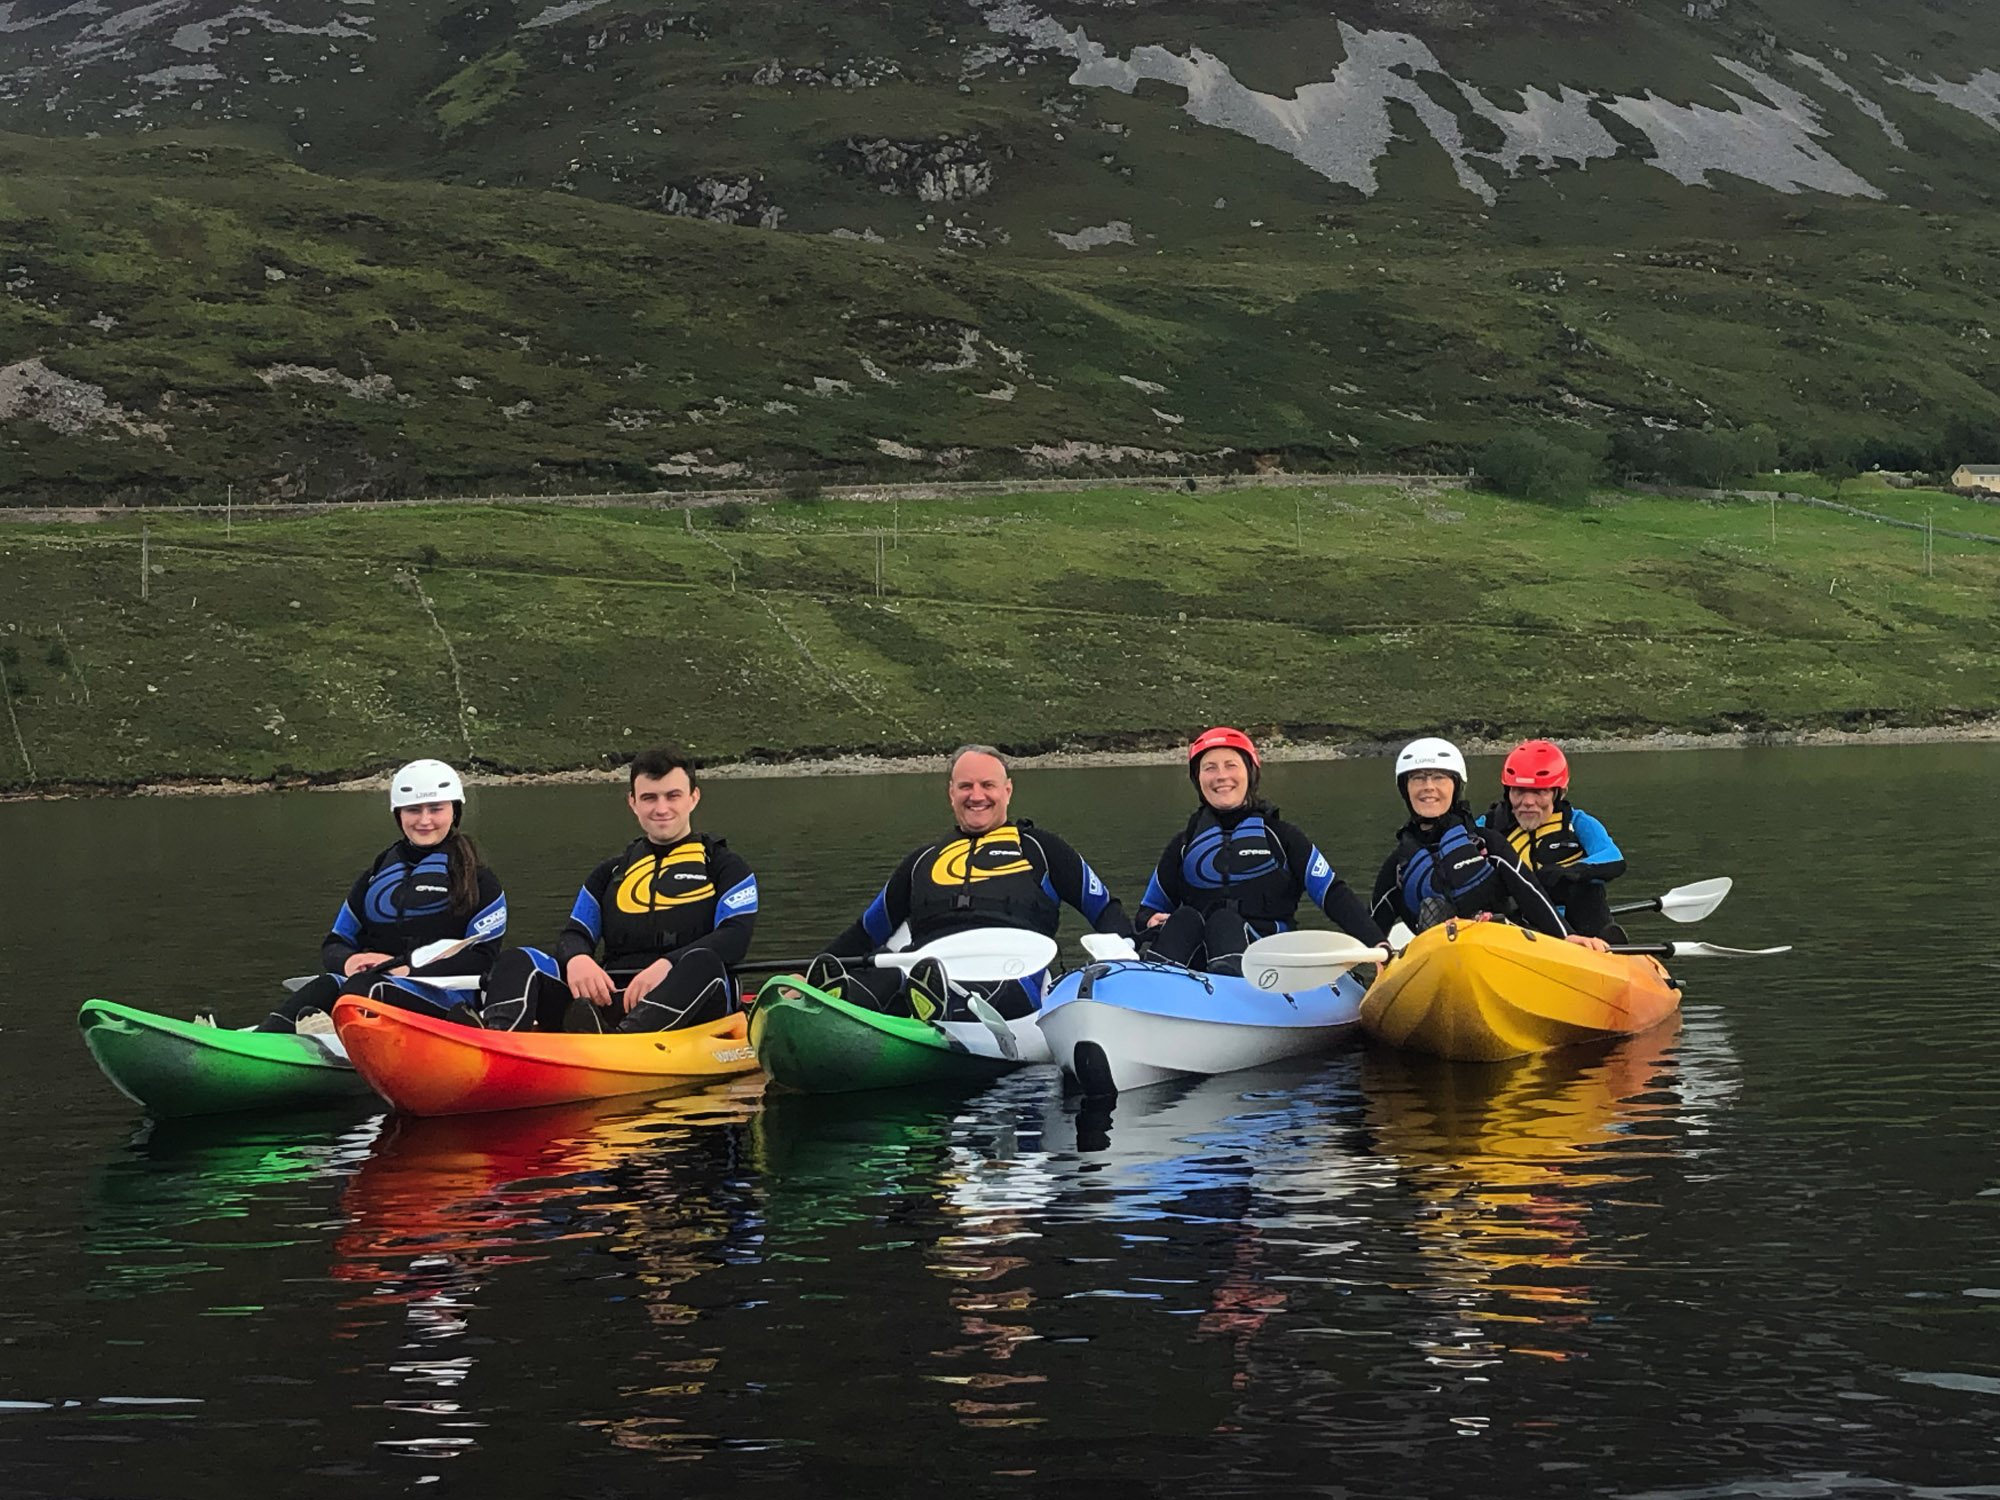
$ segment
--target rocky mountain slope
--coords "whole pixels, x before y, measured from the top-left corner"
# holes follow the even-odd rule
[[[1801,0],[1378,0],[1331,9],[1284,0],[936,0],[932,3],[357,0],[0,0],[0,433],[0,492],[13,498],[245,492],[341,496],[500,485],[652,484],[741,474],[981,471],[1069,464],[1447,463],[1507,424],[1769,426],[1803,458],[1864,442],[1920,460],[2000,419],[1988,270],[2000,173],[2000,17],[1970,3],[1832,5]]]

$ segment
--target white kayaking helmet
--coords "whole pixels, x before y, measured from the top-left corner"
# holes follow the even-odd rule
[[[1453,775],[1461,791],[1467,782],[1467,768],[1463,755],[1456,745],[1442,738],[1428,737],[1412,741],[1398,754],[1396,765],[1397,789],[1403,790],[1410,775],[1420,770],[1437,770]]]
[[[392,811],[411,806],[442,802],[462,803],[466,797],[460,776],[447,764],[435,759],[419,759],[403,766],[393,774],[390,786],[390,803]]]

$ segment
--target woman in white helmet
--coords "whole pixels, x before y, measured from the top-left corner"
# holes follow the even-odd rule
[[[390,780],[390,806],[401,836],[356,879],[321,948],[323,974],[266,1017],[259,1031],[291,1031],[305,1012],[329,1010],[339,994],[368,994],[384,1003],[443,1017],[459,1006],[478,1007],[479,987],[437,985],[436,979],[483,979],[492,963],[507,923],[506,899],[499,882],[461,828],[466,794],[458,774],[441,760],[421,759],[400,767]],[[476,937],[476,944],[413,974],[405,961],[413,950],[439,940]]]
[[[1449,918],[1489,915],[1512,919],[1552,936],[1569,936],[1559,914],[1533,878],[1523,872],[1507,847],[1492,845],[1477,824],[1464,795],[1467,772],[1463,754],[1448,740],[1432,737],[1414,740],[1401,751],[1396,762],[1397,786],[1412,816],[1399,832],[1397,846],[1383,866],[1375,886],[1373,915],[1384,928],[1400,920],[1418,932]]]

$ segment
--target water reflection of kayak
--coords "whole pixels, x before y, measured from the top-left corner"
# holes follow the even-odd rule
[[[1674,1019],[1639,1036],[1572,1048],[1487,1069],[1468,1070],[1438,1059],[1376,1050],[1363,1058],[1368,1123],[1378,1151],[1395,1163],[1424,1207],[1413,1223],[1435,1284],[1455,1291],[1487,1286],[1519,1302],[1544,1308],[1589,1301],[1589,1221],[1595,1201],[1609,1188],[1629,1198],[1649,1159],[1675,1150],[1673,1134],[1639,1127],[1678,1118],[1678,1021]]]
[[[1092,1095],[1112,1094],[1180,1077],[1222,1074],[1328,1050],[1354,1034],[1363,987],[1347,975],[1338,984],[1290,993],[1266,992],[1240,976],[1201,973],[1174,966],[1141,962],[1099,962],[1059,979],[1042,1006],[1040,1023],[1056,1061]]]
[[[337,1038],[262,1033],[201,1025],[94,998],[83,1005],[78,1020],[85,1042],[104,1074],[118,1089],[160,1119],[240,1111],[315,1109],[370,1095],[370,1087],[349,1062]]]
[[[1397,1046],[1460,1061],[1499,1061],[1584,1042],[1645,1031],[1675,1012],[1682,998],[1661,965],[1649,957],[1599,953],[1504,923],[1447,922],[1419,934],[1368,990],[1359,1015],[1368,1035]]]
[[[482,1116],[394,1117],[349,1183],[341,1201],[349,1223],[337,1242],[335,1275],[345,1279],[396,1280],[414,1256],[508,1258],[509,1249],[567,1238],[566,1216],[548,1211],[550,1202],[601,1191],[601,1173],[653,1148],[677,1128],[747,1119],[756,1099],[755,1079],[723,1089],[664,1099],[613,1098]]]
[[[673,1031],[631,1034],[573,1035],[483,1030],[349,997],[337,1003],[332,1014],[341,1039],[360,1074],[397,1109],[416,1115],[465,1114],[538,1107],[705,1085],[757,1068],[743,1017]]]

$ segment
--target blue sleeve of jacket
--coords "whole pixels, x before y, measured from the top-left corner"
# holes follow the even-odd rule
[[[1575,863],[1561,867],[1561,875],[1570,880],[1607,882],[1623,874],[1627,865],[1624,855],[1600,820],[1580,810],[1572,809],[1571,826],[1583,848],[1582,857]]]

